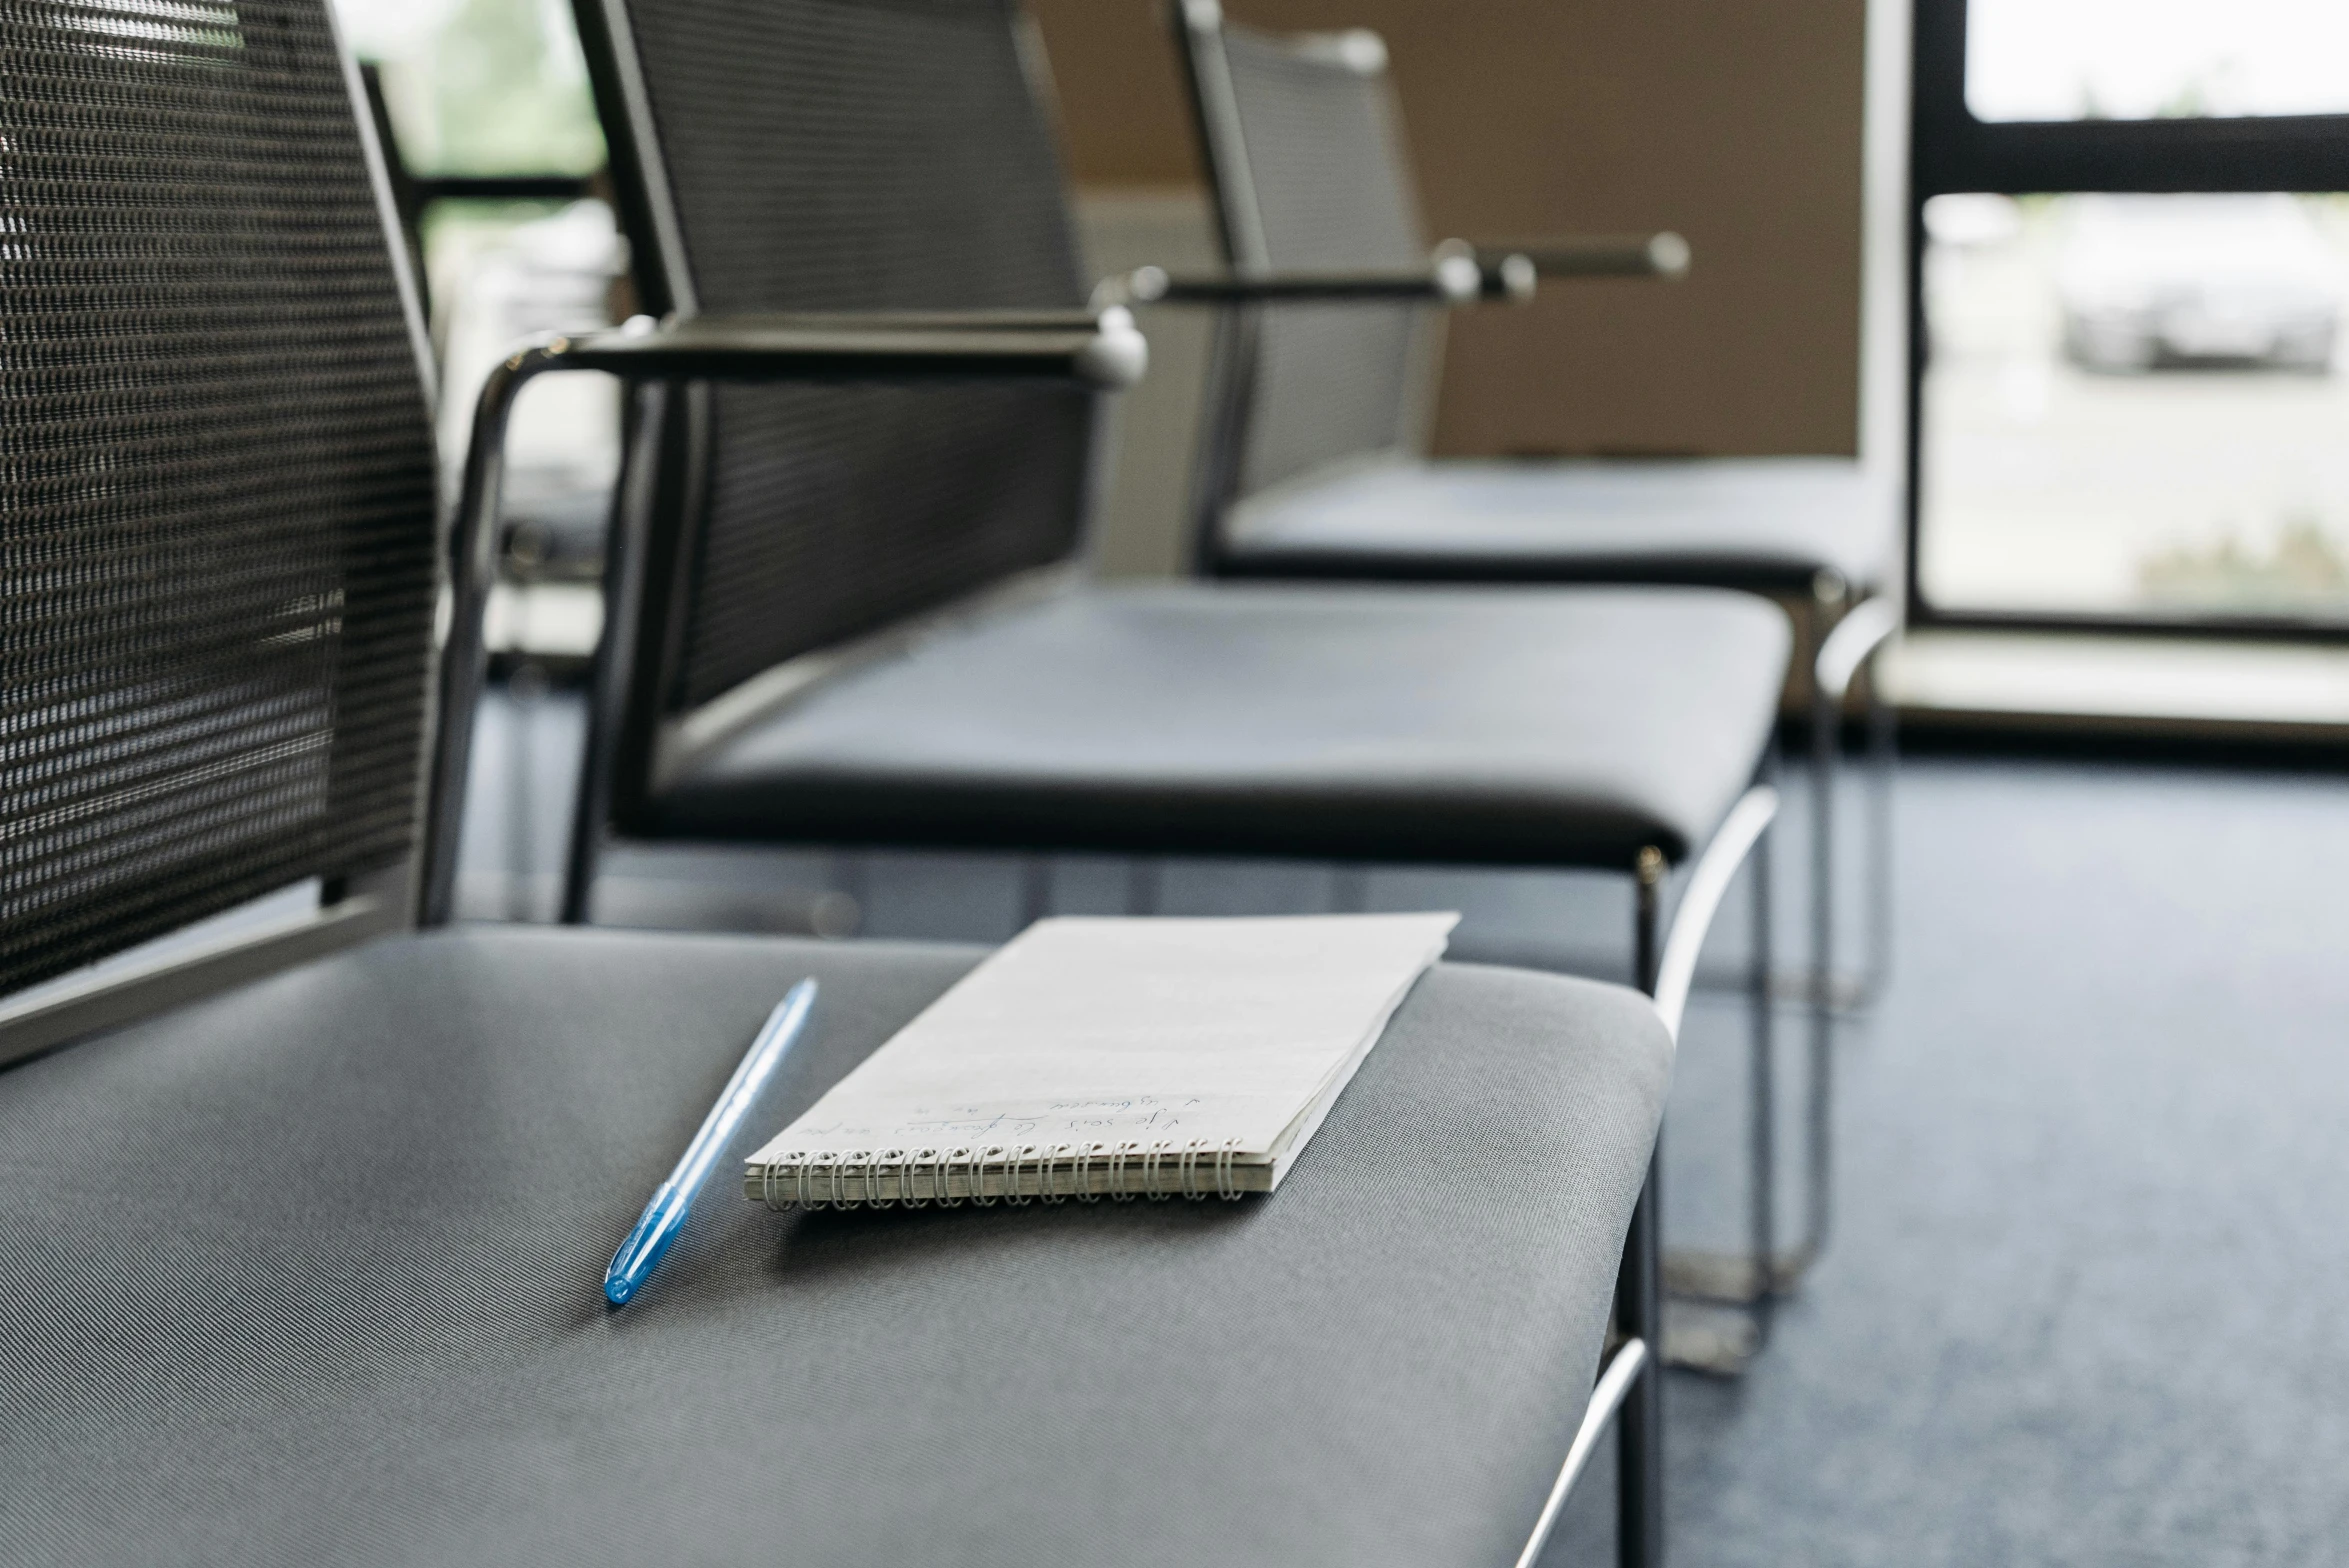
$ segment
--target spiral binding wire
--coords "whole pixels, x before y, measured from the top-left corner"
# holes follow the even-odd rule
[[[1179,1146],[1169,1141],[1039,1145],[865,1150],[828,1150],[786,1155],[761,1168],[759,1195],[770,1209],[941,1207],[1047,1204],[1098,1201],[1102,1193],[1092,1189],[1096,1163],[1103,1169],[1102,1185],[1113,1202],[1165,1201],[1177,1195],[1195,1203],[1214,1195],[1233,1202],[1243,1196],[1235,1175],[1236,1138],[1217,1145],[1197,1138]],[[1068,1174],[1066,1191],[1053,1190],[1064,1165]],[[989,1173],[995,1174],[999,1191],[987,1192]],[[1035,1191],[1021,1190],[1030,1169]]]

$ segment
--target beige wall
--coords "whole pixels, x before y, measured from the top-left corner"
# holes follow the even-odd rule
[[[1226,0],[1235,19],[1277,29],[1371,26],[1389,39],[1432,230],[1472,238],[1674,227],[1693,242],[1697,265],[1685,284],[1552,284],[1530,309],[1469,311],[1454,319],[1435,433],[1441,453],[1852,453],[1858,432],[1864,0]],[[1183,185],[1198,179],[1192,136],[1158,0],[1032,0],[1055,65],[1075,178],[1088,188]]]

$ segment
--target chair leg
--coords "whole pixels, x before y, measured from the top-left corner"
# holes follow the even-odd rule
[[[1340,863],[1332,867],[1331,907],[1335,913],[1363,913],[1369,908],[1369,872],[1367,867],[1351,863]]]
[[[1618,1568],[1661,1568],[1664,1556],[1664,1477],[1662,1357],[1655,1353],[1663,1334],[1658,1264],[1661,1151],[1659,1147],[1634,1212],[1618,1280],[1616,1318],[1618,1338],[1641,1340],[1651,1351],[1634,1388],[1627,1393],[1617,1418],[1618,1460]]]
[[[1693,967],[1695,949],[1678,947],[1692,909],[1703,911],[1687,931],[1698,942],[1741,864],[1753,867],[1754,945],[1747,977],[1750,1023],[1745,1244],[1733,1252],[1671,1251],[1660,1256],[1660,1272],[1669,1300],[1663,1358],[1667,1364],[1724,1376],[1739,1376],[1766,1343],[1773,1298],[1779,1283],[1776,1146],[1774,847],[1767,835],[1776,813],[1775,750],[1765,756],[1757,781],[1697,863],[1660,964],[1657,993],[1668,1018],[1678,1014],[1679,986]]]
[[[1806,1130],[1806,1236],[1778,1283],[1790,1286],[1824,1249],[1828,1233],[1832,1162],[1830,1145],[1834,1000],[1834,802],[1840,746],[1840,706],[1815,684],[1812,716],[1813,778],[1813,920]]]
[[[1854,677],[1869,669],[1871,747],[1877,763],[1877,799],[1873,819],[1874,855],[1869,874],[1876,906],[1868,913],[1876,929],[1855,990],[1865,1000],[1884,960],[1882,933],[1889,920],[1889,711],[1882,702],[1874,667],[1885,641],[1900,628],[1897,606],[1880,597],[1864,601],[1843,617],[1823,641],[1813,661],[1811,722],[1813,762],[1813,920],[1810,989],[1807,1234],[1782,1278],[1790,1283],[1822,1253],[1831,1234],[1833,1083],[1836,931],[1834,799],[1837,785],[1844,700]],[[1838,592],[1818,594],[1820,605],[1841,599]]]
[[[1782,1284],[1791,1284],[1823,1253],[1831,1232],[1833,1171],[1832,1148],[1834,1064],[1832,788],[1839,754],[1839,715],[1821,695],[1814,703],[1814,817],[1816,890],[1806,1139],[1808,1146],[1805,1240],[1780,1275]],[[1879,676],[1881,644],[1869,656],[1866,694],[1871,796],[1869,818],[1867,953],[1857,987],[1857,1001],[1864,1003],[1879,995],[1890,974],[1893,912],[1893,796],[1897,759],[1897,714],[1883,699]]]
[[[1837,782],[1840,713],[1832,696],[1814,682],[1809,725],[1811,745],[1812,915],[1812,967],[1810,979],[1813,1000],[1824,1004],[1832,1001],[1834,952],[1834,804]]]
[[[571,821],[568,825],[561,882],[557,894],[556,921],[567,926],[590,924],[604,838],[606,806],[609,798],[607,772],[610,728],[616,721],[603,700],[603,672],[599,662],[599,674],[590,688],[589,730],[581,754],[579,780],[573,792]]]
[[[508,733],[506,920],[523,923],[537,919],[538,907],[535,884],[537,806],[535,773],[536,721],[547,684],[543,673],[535,663],[520,663],[507,680]]]
[[[1663,1331],[1660,1270],[1660,1198],[1662,1155],[1660,1140],[1634,1211],[1618,1279],[1615,1310],[1618,1336],[1643,1340],[1652,1354],[1618,1416],[1618,1568],[1661,1568],[1664,1544],[1662,1362]],[[1639,857],[1635,895],[1634,970],[1639,989],[1654,995],[1659,961],[1659,914],[1664,862],[1661,852],[1649,847]]]
[[[1635,864],[1634,985],[1650,998],[1656,994],[1661,953],[1660,905],[1666,864],[1662,851],[1650,845],[1640,851]]]
[[[1814,659],[1810,721],[1818,796],[1815,804],[1817,870],[1821,880],[1821,919],[1826,927],[1830,995],[1845,1009],[1864,1008],[1879,994],[1889,972],[1891,911],[1891,794],[1895,752],[1895,714],[1882,695],[1881,670],[1884,652],[1898,626],[1898,614],[1886,599],[1867,598],[1839,620]],[[1864,672],[1861,687],[1871,781],[1866,840],[1861,947],[1854,968],[1842,978],[1834,973],[1834,921],[1828,911],[1838,892],[1832,872],[1839,845],[1835,835],[1833,802],[1843,764],[1841,739],[1846,697]]]
[[[1776,1202],[1776,1100],[1773,905],[1773,863],[1776,832],[1768,829],[1754,852],[1752,865],[1753,925],[1749,1001],[1751,1038],[1749,1126],[1749,1252],[1757,1337],[1767,1340],[1770,1305],[1778,1290]]]
[[[1869,663],[1865,688],[1872,780],[1870,831],[1870,887],[1867,960],[1862,979],[1862,997],[1871,1000],[1880,995],[1890,976],[1893,949],[1894,851],[1893,801],[1897,766],[1897,711],[1884,699],[1881,681],[1881,649]]]

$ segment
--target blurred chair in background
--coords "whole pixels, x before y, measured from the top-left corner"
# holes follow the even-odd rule
[[[1703,584],[1776,597],[1809,626],[1811,725],[1814,743],[1808,1222],[1806,1238],[1763,1272],[1744,1259],[1680,1257],[1669,1272],[1688,1293],[1748,1301],[1792,1285],[1825,1243],[1830,1212],[1834,781],[1840,715],[1853,678],[1898,624],[1889,598],[1849,610],[1853,593],[1880,595],[1890,587],[1898,523],[1895,497],[1852,460],[1826,458],[1430,461],[1418,453],[1433,339],[1423,309],[1378,300],[1299,304],[1259,298],[1224,313],[1196,490],[1198,561],[1212,575],[1330,582]],[[1217,0],[1178,0],[1172,10],[1232,276],[1402,265],[1427,251],[1384,43],[1369,31],[1279,37],[1227,24]],[[1677,276],[1689,263],[1686,245],[1666,235],[1462,245],[1472,253],[1516,252],[1543,276]],[[1888,915],[1890,722],[1872,680],[1865,685],[1879,765],[1868,967],[1880,974]]]

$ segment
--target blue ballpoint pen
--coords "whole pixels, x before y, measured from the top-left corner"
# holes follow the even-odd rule
[[[604,1282],[604,1295],[613,1306],[625,1305],[643,1285],[683,1225],[696,1195],[742,1118],[804,1028],[816,995],[816,981],[809,978],[792,987],[763,1025],[739,1067],[667,1181],[657,1189],[637,1223],[614,1256]]]

